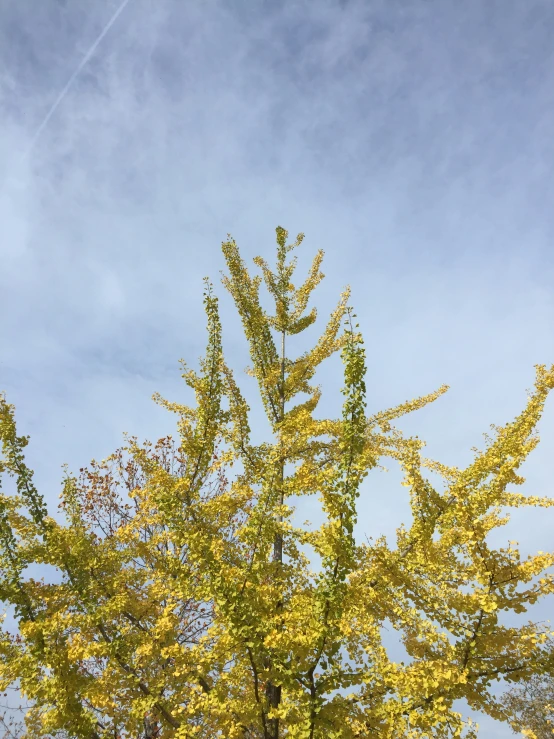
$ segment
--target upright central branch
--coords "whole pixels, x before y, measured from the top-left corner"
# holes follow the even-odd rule
[[[279,422],[282,423],[284,419],[285,409],[285,342],[286,332],[284,329],[281,334],[281,378],[279,390],[279,397],[280,401],[279,412]],[[278,475],[279,493],[279,505],[283,507],[284,501],[284,472],[285,460],[284,458],[282,436],[280,442],[281,449],[280,466]],[[275,538],[273,559],[277,562],[282,563],[283,549],[283,539],[280,531],[277,531]],[[283,522],[282,511],[278,518],[279,523]]]
[[[286,332],[283,328],[281,335],[281,373],[279,389],[279,422],[284,421],[285,405],[285,342]],[[283,560],[283,538],[280,528],[275,534],[273,554],[273,560],[276,564],[276,579],[280,583],[281,567]],[[281,434],[280,441],[281,452],[278,473],[279,507],[284,505],[284,473],[285,461]],[[266,694],[271,708],[278,708],[281,701],[281,687],[268,682]],[[279,739],[279,720],[277,717],[270,720],[269,725],[270,734],[268,739]],[[276,603],[276,613],[281,613],[284,604],[280,598]],[[277,519],[279,523],[283,522],[282,508]]]

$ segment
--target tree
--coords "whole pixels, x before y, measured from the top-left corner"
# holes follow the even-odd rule
[[[533,675],[523,686],[514,686],[503,695],[501,703],[506,712],[511,718],[511,723],[514,733],[526,731],[527,736],[533,736],[537,739],[551,739],[554,735],[554,677],[550,674]],[[548,647],[554,655],[554,640],[548,639]]]
[[[422,456],[423,442],[392,427],[393,420],[436,400],[447,388],[368,417],[366,413],[365,351],[346,288],[319,341],[294,361],[286,355],[286,338],[301,333],[316,321],[316,309],[305,314],[311,293],[320,282],[323,251],[317,252],[306,281],[297,289],[291,280],[297,262],[286,257],[304,239],[287,246],[287,231],[278,226],[276,273],[258,256],[255,261],[276,304],[275,316],[268,315],[259,304],[260,277],[251,278],[232,238],[221,246],[230,273],[222,279],[237,305],[254,365],[246,371],[256,379],[275,442],[252,443],[247,403],[223,357],[218,303],[207,277],[204,300],[208,321],[208,345],[199,372],[184,367],[183,377],[196,396],[196,408],[153,398],[178,416],[179,446],[169,437],[140,445],[133,436],[125,447],[75,476],[66,473],[61,498],[67,526],[50,518],[23,455],[29,437],[17,436],[13,407],[2,397],[0,420],[4,471],[16,478],[17,495],[0,497],[0,598],[14,607],[21,635],[0,632],[0,691],[19,680],[22,693],[33,703],[26,716],[27,736],[116,737],[138,736],[267,739],[442,737],[475,736],[474,727],[452,708],[455,700],[465,699],[472,708],[504,721],[507,715],[488,689],[494,680],[524,681],[551,668],[544,645],[549,632],[538,623],[511,629],[501,624],[500,611],[524,612],[528,605],[554,590],[551,553],[522,559],[514,543],[495,551],[486,541],[490,531],[506,522],[504,507],[553,505],[553,498],[528,497],[506,489],[524,482],[517,469],[538,442],[535,429],[554,378],[554,367],[538,366],[535,386],[521,415],[497,431],[466,469],[446,466]],[[401,464],[410,493],[412,524],[398,528],[396,547],[383,538],[359,544],[355,542],[356,504],[365,475],[387,456]],[[340,349],[344,365],[343,412],[338,420],[315,418],[321,388],[310,384],[320,363]],[[327,520],[319,529],[291,524],[293,496],[319,495]],[[385,622],[396,629],[410,658],[405,662],[392,662],[380,638]],[[64,574],[60,585],[23,579],[24,569],[32,562],[52,564]],[[321,569],[314,573],[301,547],[311,547],[321,560]],[[443,477],[442,491],[425,477],[425,468]],[[130,502],[124,502],[116,488],[126,486]]]

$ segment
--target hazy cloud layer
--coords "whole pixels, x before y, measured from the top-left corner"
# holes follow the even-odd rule
[[[255,411],[254,430],[267,433],[254,382],[240,373],[250,361],[239,318],[218,277],[225,266],[219,245],[230,231],[248,261],[259,253],[273,262],[275,225],[306,234],[297,269],[300,281],[318,248],[324,248],[326,279],[314,294],[320,320],[302,339],[313,343],[347,282],[366,339],[368,362],[368,410],[375,411],[450,384],[450,393],[398,425],[428,441],[428,455],[450,464],[467,465],[491,423],[504,424],[522,409],[534,378],[533,364],[554,362],[552,282],[554,74],[552,47],[554,6],[545,0],[374,2],[196,2],[129,0],[51,117],[52,104],[121,5],[110,0],[5,0],[0,7],[0,291],[2,306],[0,384],[16,407],[20,432],[32,435],[27,458],[53,512],[57,504],[64,461],[74,473],[93,458],[102,459],[122,443],[122,430],[152,440],[175,431],[175,419],[149,400],[154,390],[171,399],[191,400],[180,376],[179,357],[194,365],[206,346],[201,277],[210,275],[220,298],[226,352]],[[361,501],[357,536],[391,533],[408,516],[407,493],[392,465],[391,472],[369,475]],[[525,467],[530,494],[550,494],[554,408],[549,401],[540,429],[542,442]],[[518,537],[524,552],[552,548],[552,514],[518,513],[498,541]],[[319,412],[333,417],[340,413],[341,362],[337,356],[317,374],[325,392]],[[509,728],[481,718],[482,734],[497,739],[511,737]],[[298,508],[298,519],[318,521],[315,501]],[[553,601],[533,610],[533,618],[547,618]],[[297,341],[291,347],[299,354],[308,344]]]

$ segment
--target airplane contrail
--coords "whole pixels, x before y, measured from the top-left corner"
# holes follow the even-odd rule
[[[129,0],[123,0],[87,52],[76,69],[71,76],[35,132],[27,149],[23,155],[23,159],[29,156],[36,142],[61,103],[75,80],[88,62],[105,36],[128,4]]]

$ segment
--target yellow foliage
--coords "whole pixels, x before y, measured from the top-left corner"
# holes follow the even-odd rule
[[[294,361],[286,356],[286,339],[315,323],[315,308],[303,317],[312,291],[322,279],[320,250],[303,285],[297,290],[291,280],[295,265],[285,259],[304,237],[287,246],[287,231],[277,228],[277,272],[260,257],[255,261],[276,304],[275,317],[265,313],[259,302],[260,277],[251,278],[232,238],[221,246],[230,274],[222,279],[238,306],[274,443],[252,443],[246,401],[223,358],[218,303],[207,280],[204,300],[208,321],[208,347],[199,372],[184,368],[183,377],[197,398],[194,408],[153,397],[178,417],[179,447],[169,437],[140,445],[133,436],[125,447],[75,477],[67,474],[61,498],[67,527],[49,517],[23,456],[28,437],[17,436],[13,407],[1,396],[0,423],[3,454],[0,470],[17,478],[17,497],[0,496],[0,555],[2,600],[15,606],[21,637],[0,630],[0,688],[20,680],[21,690],[33,704],[25,720],[29,738],[64,729],[74,737],[136,736],[150,720],[158,737],[331,739],[475,736],[476,727],[452,708],[457,699],[496,718],[505,718],[488,687],[503,676],[517,682],[546,669],[545,634],[534,624],[508,628],[500,622],[501,612],[524,612],[529,604],[553,591],[554,554],[541,552],[522,561],[515,545],[495,550],[486,541],[490,531],[506,522],[505,508],[527,505],[550,508],[553,498],[526,497],[506,488],[524,482],[516,472],[538,441],[535,432],[549,390],[554,386],[554,369],[538,365],[535,389],[521,415],[503,427],[465,470],[423,458],[421,439],[404,437],[390,422],[437,400],[448,387],[368,417],[365,411],[365,351],[346,288],[316,345]],[[383,538],[362,545],[355,542],[356,506],[365,476],[387,456],[402,466],[414,523],[398,529],[396,547]],[[314,417],[322,390],[309,384],[321,362],[340,349],[344,365],[342,418],[322,420]],[[319,495],[327,521],[316,531],[291,525],[291,496]],[[31,562],[54,564],[65,576],[58,586],[24,579],[24,570]],[[410,660],[392,662],[380,638],[386,624],[398,631]],[[311,546],[322,559],[321,572],[311,572],[301,546]],[[425,468],[442,476],[445,490],[438,492],[424,476]],[[299,392],[309,398],[291,406]],[[241,471],[228,480],[235,464]]]

